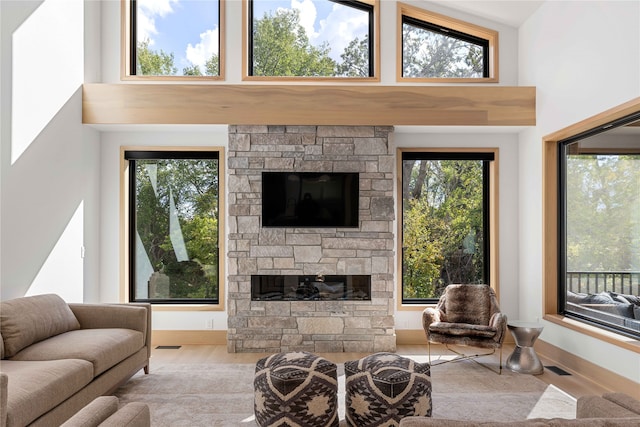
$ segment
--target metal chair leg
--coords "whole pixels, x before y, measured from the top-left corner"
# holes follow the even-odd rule
[[[434,364],[431,363],[430,342],[428,342],[429,362],[431,366],[435,366],[446,363],[462,361],[463,360],[469,360],[485,368],[490,370],[495,373],[501,376],[502,370],[502,345],[499,349],[499,367],[497,371],[486,364],[480,362],[476,359],[479,357],[494,355],[496,351],[495,347],[490,353],[469,354],[469,355],[462,353],[451,348],[448,344],[444,344],[446,349],[458,356],[450,360],[441,361],[441,362]]]

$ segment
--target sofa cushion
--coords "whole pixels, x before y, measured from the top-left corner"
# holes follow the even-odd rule
[[[640,416],[640,401],[635,399],[627,394],[618,392],[612,392],[603,394],[603,398],[620,406]]]
[[[67,304],[62,298],[54,294],[45,294],[34,296],[26,297],[0,302],[0,328],[4,342],[4,357],[10,358],[27,346],[53,336],[69,331],[79,329],[80,325]]]
[[[588,395],[579,397],[576,404],[576,412],[577,418],[625,418],[639,415],[603,397],[594,395]]]
[[[609,304],[585,305],[597,310],[629,318],[634,318],[634,313],[633,311],[634,305],[630,303],[616,303],[614,304]]]
[[[2,360],[2,371],[8,375],[7,404],[7,426],[19,426],[28,425],[42,415],[51,410],[90,383],[93,379],[93,365],[85,360],[69,359],[67,360],[37,361],[26,362],[6,360]]]
[[[29,346],[14,356],[12,360],[32,361],[37,360],[80,359],[93,363],[93,375],[97,376],[138,351],[145,346],[142,332],[126,329],[106,329],[84,329],[67,332]]]

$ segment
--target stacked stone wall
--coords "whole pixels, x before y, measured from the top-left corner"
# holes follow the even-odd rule
[[[228,268],[226,282],[228,309],[228,352],[273,352],[302,350],[313,352],[364,352],[395,351],[394,306],[394,199],[393,195],[395,158],[391,145],[392,127],[355,126],[230,126],[227,171],[227,204],[229,211]],[[262,171],[331,172],[359,172],[359,228],[261,228]],[[308,275],[364,274],[371,275],[371,301],[251,301],[251,274]]]

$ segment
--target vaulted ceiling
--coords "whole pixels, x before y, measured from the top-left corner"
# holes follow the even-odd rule
[[[430,0],[434,3],[453,9],[485,18],[517,28],[543,4],[545,0],[512,0],[508,1],[502,0],[496,1],[460,0]]]

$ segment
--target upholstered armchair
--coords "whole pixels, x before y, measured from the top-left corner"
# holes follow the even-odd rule
[[[500,310],[495,293],[488,285],[464,284],[453,284],[447,286],[436,307],[426,308],[423,312],[423,325],[427,339],[429,351],[429,360],[431,364],[431,343],[444,344],[446,348],[459,356],[451,361],[466,359],[473,360],[478,357],[494,354],[496,349],[500,349],[498,374],[502,369],[502,345],[506,331],[507,318]],[[481,354],[465,355],[449,347],[449,345],[457,345],[475,347],[492,350]]]

